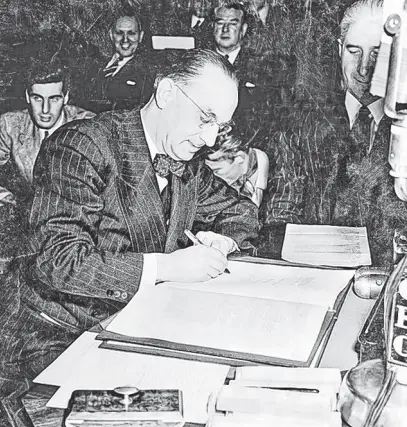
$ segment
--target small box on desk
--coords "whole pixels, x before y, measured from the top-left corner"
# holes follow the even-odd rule
[[[67,417],[65,423],[66,427],[87,426],[93,426],[114,427],[118,426],[153,427],[157,426],[180,427],[184,426],[182,394],[181,390],[147,390],[135,391],[138,393],[130,397],[130,393],[120,394],[122,391],[117,392],[116,390],[77,390],[72,394],[71,403],[71,412]],[[119,389],[125,389],[124,386]]]

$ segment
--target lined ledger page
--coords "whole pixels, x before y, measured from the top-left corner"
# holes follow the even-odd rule
[[[135,296],[106,329],[116,333],[139,338],[147,338],[199,347],[246,353],[268,357],[307,362],[317,339],[326,314],[326,309],[320,306],[230,295],[165,287],[158,287]]]
[[[211,292],[292,302],[320,305],[328,309],[333,307],[338,295],[350,281],[354,274],[354,270],[334,270],[300,267],[283,266],[266,264],[261,264],[233,261],[229,261],[228,266],[231,274],[223,274],[214,279],[205,282],[193,283],[163,282],[159,287],[169,287],[206,292]]]
[[[371,265],[371,258],[366,227],[344,227],[325,225],[287,224],[282,251],[282,258],[287,261],[312,265],[319,265],[343,267],[356,267],[366,265]]]

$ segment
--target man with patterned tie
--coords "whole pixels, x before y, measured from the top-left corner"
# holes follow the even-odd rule
[[[157,77],[154,94],[143,108],[129,111],[111,111],[100,114],[90,120],[80,121],[67,125],[47,139],[41,150],[35,167],[36,189],[31,215],[33,235],[32,243],[38,254],[27,279],[21,282],[18,307],[0,306],[0,366],[5,390],[12,390],[14,394],[2,400],[8,414],[16,405],[15,390],[24,391],[28,381],[41,371],[81,333],[119,310],[143,287],[152,287],[159,281],[204,281],[222,274],[227,266],[226,255],[234,251],[253,249],[251,241],[258,233],[257,207],[247,198],[239,198],[236,191],[214,176],[198,152],[206,146],[213,146],[218,133],[231,118],[237,103],[238,94],[236,77],[228,64],[212,51],[191,50],[171,53],[175,56]],[[196,232],[204,244],[192,247],[185,233],[186,229]],[[2,301],[8,301],[7,295],[3,295]]]
[[[147,68],[149,61],[147,48],[142,45],[144,34],[142,27],[141,21],[135,13],[124,10],[119,10],[108,33],[113,46],[114,52],[111,58],[100,71],[97,79],[99,88],[95,90],[100,93],[103,99],[110,101],[110,107],[114,109],[128,109],[140,104],[144,101],[148,100],[152,93],[154,80]]]

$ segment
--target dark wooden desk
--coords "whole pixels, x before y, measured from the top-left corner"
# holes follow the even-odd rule
[[[351,289],[345,300],[337,321],[334,327],[329,341],[320,362],[320,367],[334,367],[343,370],[347,370],[354,366],[358,360],[354,347],[358,334],[369,311],[374,304],[374,300],[365,300],[358,298]],[[38,385],[26,395],[23,401],[35,427],[61,427],[64,416],[64,410],[48,408],[45,406],[47,402],[57,389],[56,387]],[[186,427],[201,426],[198,424],[186,423]]]

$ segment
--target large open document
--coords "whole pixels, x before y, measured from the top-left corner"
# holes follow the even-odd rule
[[[290,366],[309,366],[321,342],[330,328],[335,312],[337,297],[350,281],[354,274],[354,270],[335,270],[295,267],[232,261],[228,263],[231,274],[225,274],[207,282],[187,284],[181,283],[163,283],[147,291],[137,294],[97,338],[104,340],[103,347],[198,360],[225,363],[237,366],[248,364],[278,364]]]

